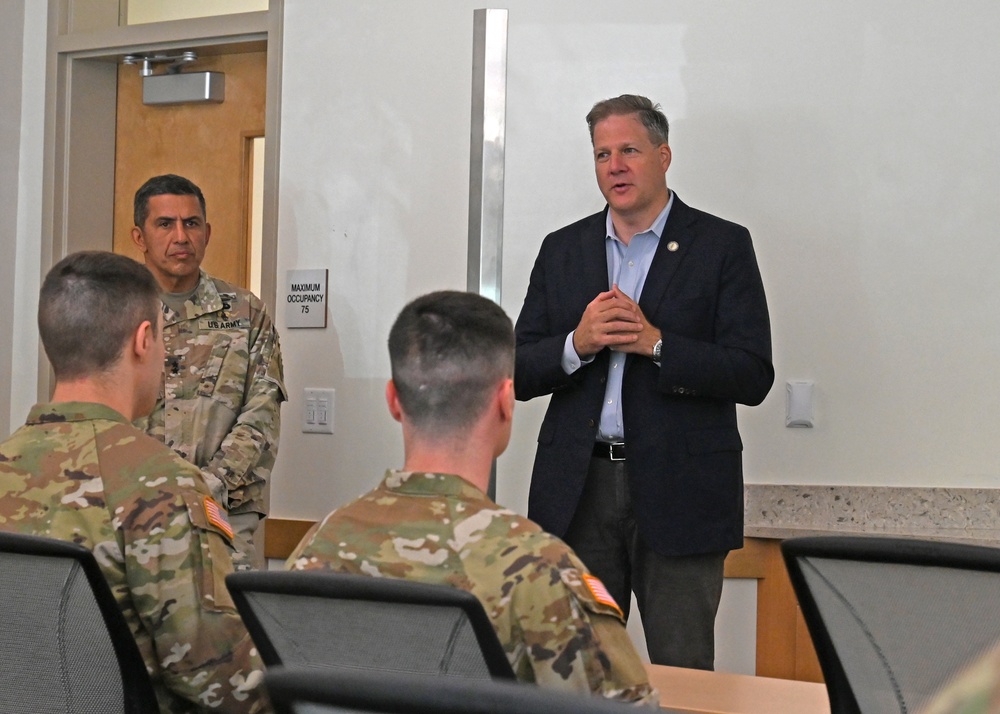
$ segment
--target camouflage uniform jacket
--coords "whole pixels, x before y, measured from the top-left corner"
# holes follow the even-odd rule
[[[964,671],[960,673],[935,696],[927,708],[921,710],[921,714],[993,714],[1000,711],[1000,648],[995,648],[974,662]]]
[[[594,593],[587,581],[603,589],[568,546],[530,521],[494,503],[487,496],[460,477],[452,475],[389,471],[379,487],[326,517],[309,532],[286,563],[286,569],[323,569],[399,578],[435,584],[447,584],[473,593],[483,603],[519,680],[566,691],[593,692],[608,698],[656,704],[657,696],[624,627],[621,611],[610,599]]]
[[[152,678],[162,712],[222,711],[253,712],[266,710],[267,704],[256,686],[262,676],[262,664],[226,589],[224,578],[232,569],[225,518],[213,515],[209,492],[198,470],[132,426],[119,413],[101,404],[69,402],[34,406],[26,424],[0,445],[0,530],[50,537],[82,544],[93,551],[136,640]]]
[[[194,297],[185,303],[186,314],[181,315],[164,305],[164,339],[167,353],[161,396],[150,417],[135,424],[202,469],[210,486],[217,494],[220,480],[227,494],[225,506],[231,514],[254,512],[265,515],[264,492],[278,449],[280,404],[286,397],[277,333],[263,303],[253,294],[202,272]]]

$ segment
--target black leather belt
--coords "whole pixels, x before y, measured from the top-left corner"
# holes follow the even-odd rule
[[[603,442],[595,442],[593,452],[593,457],[604,458],[614,461],[622,461],[626,460],[625,450],[625,446],[624,442],[609,443]]]

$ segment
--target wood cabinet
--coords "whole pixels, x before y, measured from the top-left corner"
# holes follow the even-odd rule
[[[803,619],[780,552],[780,541],[774,539],[746,538],[743,549],[731,552],[725,564],[725,576],[732,578],[752,578],[757,580],[756,647],[756,675],[813,682],[822,682],[823,678],[812,642]]]

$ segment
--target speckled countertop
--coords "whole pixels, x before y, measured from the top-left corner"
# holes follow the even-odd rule
[[[928,488],[849,486],[815,486],[748,484],[745,490],[745,533],[747,537],[778,538],[835,533],[913,537],[1000,546],[1000,490],[971,488]]]

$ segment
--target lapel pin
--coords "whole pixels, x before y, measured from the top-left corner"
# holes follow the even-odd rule
[[[679,244],[675,241],[670,241],[667,245],[667,247],[668,251],[672,252],[676,252],[679,248]]]

